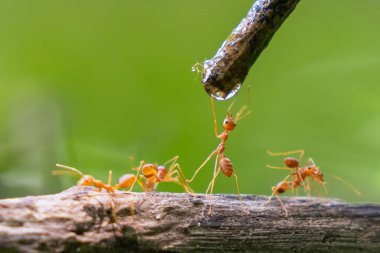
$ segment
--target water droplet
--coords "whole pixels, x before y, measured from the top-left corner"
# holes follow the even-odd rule
[[[227,93],[226,93],[223,91],[216,89],[211,91],[211,90],[209,90],[210,92],[209,93],[207,89],[208,94],[217,100],[226,100],[234,96],[238,91],[241,87],[241,84],[237,84],[235,88]]]

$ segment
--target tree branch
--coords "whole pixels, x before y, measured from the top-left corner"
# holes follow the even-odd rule
[[[244,195],[243,206],[249,213],[242,212],[237,196],[231,195],[215,195],[210,199],[201,194],[195,197],[187,194],[159,193],[129,193],[117,192],[112,197],[106,192],[96,192],[90,187],[73,187],[60,194],[0,200],[0,251],[8,250],[14,252],[92,252],[161,251],[229,251],[271,252],[275,251],[288,252],[332,252],[351,251],[380,252],[380,206],[368,204],[354,205],[337,200],[316,198],[284,198],[284,204],[288,207],[289,215],[286,219],[283,211],[276,198],[267,204],[268,197]],[[113,210],[117,210],[117,221],[114,223]],[[208,215],[209,203],[213,205],[212,213]]]
[[[206,60],[203,64],[203,73],[202,82],[207,93],[217,99],[226,99],[234,95],[243,83],[250,69],[261,53],[267,46],[277,30],[295,8],[300,0],[256,0],[246,16],[232,32],[219,49],[213,58]]]

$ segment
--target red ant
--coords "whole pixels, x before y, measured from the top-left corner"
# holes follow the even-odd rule
[[[192,189],[187,185],[185,181],[185,177],[177,161],[180,156],[176,156],[166,162],[162,165],[157,165],[157,164],[141,162],[140,165],[142,175],[136,174],[137,175],[129,174],[125,174],[119,179],[119,183],[114,188],[121,188],[125,187],[125,185],[129,186],[133,183],[136,182],[141,186],[143,190],[147,192],[156,190],[159,183],[164,182],[173,182],[178,184],[188,193],[193,194]],[[169,168],[167,169],[167,164],[170,164]],[[133,185],[129,188],[132,189]]]
[[[54,175],[66,175],[80,177],[80,179],[77,184],[79,186],[94,186],[99,193],[103,188],[107,193],[112,194],[121,186],[118,185],[112,187],[112,172],[110,169],[107,184],[102,182],[101,180],[96,179],[90,175],[85,175],[79,170],[75,168],[59,164],[55,164],[61,170],[53,170],[52,173]],[[136,180],[126,180],[126,181],[122,186],[125,188],[130,186],[129,193],[136,181]],[[114,221],[117,221],[117,218],[115,204],[111,197],[111,203],[113,211],[113,215]],[[138,174],[143,163],[140,163],[137,174]]]
[[[109,174],[108,183],[106,184],[90,175],[84,175],[82,172],[75,168],[64,165],[58,164],[55,165],[59,168],[61,168],[61,170],[53,170],[52,173],[54,175],[66,175],[80,177],[80,179],[77,184],[79,186],[93,186],[95,187],[97,191],[101,191],[103,189],[107,191],[108,193],[112,193],[114,192],[114,188],[111,184],[112,176],[112,172],[110,169]]]
[[[268,154],[272,156],[283,156],[293,154],[299,154],[299,159],[291,157],[287,157],[283,160],[286,167],[279,167],[275,166],[267,165],[268,168],[289,170],[292,172],[275,186],[272,187],[272,195],[269,200],[270,201],[274,194],[276,196],[285,212],[285,217],[287,217],[288,213],[283,203],[279,197],[279,194],[283,193],[290,188],[293,190],[298,188],[299,186],[303,186],[308,195],[309,195],[311,189],[318,193],[317,189],[312,189],[312,185],[309,181],[312,180],[323,186],[326,192],[324,177],[323,173],[320,171],[319,167],[317,167],[312,158],[309,158],[307,163],[305,167],[300,167],[300,162],[304,155],[304,150],[296,150],[294,151],[275,153],[268,151]],[[331,174],[329,175],[344,183],[352,189],[356,194],[361,195],[361,193],[354,187],[346,181],[341,178]],[[288,180],[289,176],[293,179]],[[310,179],[308,182],[307,179]]]
[[[234,102],[230,106],[227,111],[227,115],[223,122],[223,126],[224,130],[221,134],[218,134],[217,122],[216,117],[213,98],[211,98],[211,107],[213,116],[214,124],[214,130],[216,138],[221,139],[220,143],[217,148],[213,151],[194,173],[191,179],[185,181],[189,182],[193,181],[198,172],[206,165],[206,163],[216,155],[213,177],[206,191],[206,195],[212,196],[212,194],[216,178],[221,171],[225,176],[230,177],[234,175],[235,179],[236,187],[241,206],[242,205],[242,201],[239,188],[237,174],[235,173],[233,165],[230,159],[226,157],[224,153],[225,149],[225,145],[230,133],[234,130],[238,121],[248,115],[251,111],[247,111],[248,107],[243,105],[239,111],[234,119],[230,113],[230,110]],[[211,213],[211,205],[210,207],[209,213]]]

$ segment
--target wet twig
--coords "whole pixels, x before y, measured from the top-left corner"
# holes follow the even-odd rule
[[[204,62],[202,66],[203,76],[201,80],[207,93],[217,99],[225,99],[234,95],[243,83],[251,67],[261,53],[267,46],[277,30],[298,4],[299,0],[257,0],[253,5],[246,16],[232,32],[219,49],[214,57]]]

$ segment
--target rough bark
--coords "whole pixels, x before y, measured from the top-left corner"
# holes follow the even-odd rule
[[[166,251],[199,251],[210,252],[214,251],[283,252],[380,252],[380,206],[369,204],[349,204],[338,200],[300,197],[283,198],[290,215],[284,218],[284,213],[276,198],[268,203],[268,197],[248,195],[243,195],[243,211],[236,196],[232,195],[214,195],[211,199],[203,195],[192,196],[187,194],[159,193],[129,193],[117,192],[112,197],[106,192],[95,192],[91,187],[73,187],[60,194],[0,200],[0,251],[17,252],[97,252]],[[117,221],[113,217],[113,210],[117,210]],[[208,214],[210,203],[212,207],[212,213]]]

